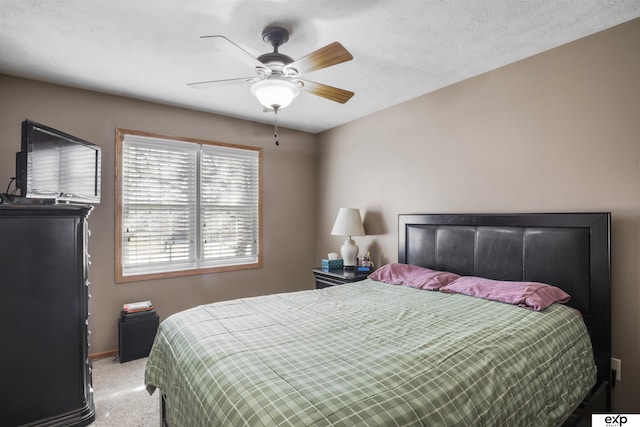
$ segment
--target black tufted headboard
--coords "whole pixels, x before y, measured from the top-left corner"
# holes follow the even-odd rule
[[[609,381],[611,349],[610,244],[610,213],[542,213],[534,214],[399,214],[399,237],[398,262],[440,270],[500,280],[534,281],[546,283],[562,288],[572,297],[568,304],[580,311],[590,332],[598,369],[598,385],[604,381]]]

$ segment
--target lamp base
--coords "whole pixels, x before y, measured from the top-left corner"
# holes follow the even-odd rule
[[[351,238],[350,235],[344,242],[341,248],[341,253],[343,260],[343,266],[344,270],[355,269],[357,262],[357,257],[359,252],[359,248]]]

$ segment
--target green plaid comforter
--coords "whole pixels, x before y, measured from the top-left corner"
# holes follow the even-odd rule
[[[470,297],[389,285],[367,279],[361,282],[322,289],[249,298],[200,306],[171,316],[161,324],[146,367],[145,381],[150,394],[158,387],[167,395],[167,408],[170,426],[527,426],[552,426],[561,424],[595,383],[595,368],[588,334],[581,318],[570,308],[556,304],[539,313],[514,306]]]

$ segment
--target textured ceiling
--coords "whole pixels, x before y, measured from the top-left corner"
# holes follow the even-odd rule
[[[290,40],[279,51],[296,59],[337,40],[355,57],[352,61],[310,73],[305,78],[355,92],[355,96],[344,106],[304,92],[278,115],[280,126],[317,133],[410,99],[586,36],[640,16],[640,1],[636,0],[320,0],[311,1],[291,0],[234,1],[225,0],[1,0],[0,5],[0,73],[13,75],[199,110],[266,123],[273,123],[273,115],[265,112],[249,91],[249,83],[198,90],[186,86],[187,82],[254,76],[254,71],[226,51],[214,49],[211,39],[199,39],[204,35],[222,34],[255,56],[271,51],[271,47],[263,42],[261,32],[268,24],[281,23],[291,30]]]

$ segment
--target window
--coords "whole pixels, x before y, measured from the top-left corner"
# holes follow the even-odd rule
[[[120,282],[262,267],[261,243],[261,149],[185,138],[167,137],[134,131],[118,129],[116,137],[116,281]]]

